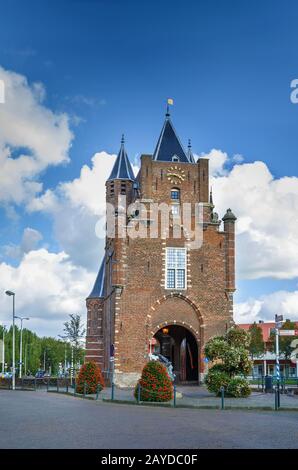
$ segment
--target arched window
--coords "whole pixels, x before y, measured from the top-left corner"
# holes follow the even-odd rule
[[[181,200],[180,199],[180,190],[177,188],[172,188],[171,191],[171,199],[177,201]]]

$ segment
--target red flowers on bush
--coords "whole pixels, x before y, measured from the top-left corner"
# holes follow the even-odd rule
[[[77,393],[84,393],[84,384],[86,384],[86,394],[94,394],[98,392],[96,391],[101,391],[104,387],[104,380],[100,368],[96,363],[92,361],[93,362],[86,362],[81,368],[77,380],[76,385],[76,389]]]
[[[166,368],[158,361],[149,361],[145,366],[142,372],[142,375],[138,383],[140,384],[141,389],[140,392],[140,401],[162,402],[170,401],[173,397],[173,385],[171,380],[168,375]],[[138,384],[135,388],[134,395],[137,400],[138,397]]]

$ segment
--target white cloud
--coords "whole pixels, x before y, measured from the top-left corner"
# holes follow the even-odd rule
[[[49,166],[65,163],[69,160],[68,153],[73,136],[69,128],[69,119],[67,115],[54,113],[43,104],[45,97],[45,89],[41,83],[29,84],[26,77],[0,67],[0,79],[5,83],[5,103],[0,106],[0,164],[1,168],[0,179],[0,203],[5,204],[14,203],[19,204],[27,201],[42,190],[42,185],[38,180],[39,174]]]
[[[27,253],[36,248],[39,242],[43,238],[42,234],[38,231],[29,227],[24,229],[22,239],[20,245],[14,245],[12,244],[4,246],[5,255],[12,258],[21,259],[25,253]]]
[[[208,158],[209,160],[209,172],[211,176],[217,176],[222,175],[227,173],[227,170],[224,168],[227,163],[229,160],[228,154],[218,149],[213,149],[208,153],[202,153],[199,155],[195,155],[195,158]]]
[[[236,247],[237,261],[237,272],[239,277],[253,279],[268,277],[283,279],[289,279],[298,277],[298,177],[283,177],[275,179],[264,162],[257,161],[253,163],[236,164],[230,172],[212,177],[211,182],[213,189],[213,197],[216,208],[221,217],[230,206],[238,219],[236,223],[237,241]]]
[[[117,155],[110,155],[105,152],[101,152],[95,154],[91,160],[92,166],[84,165],[81,170],[79,177],[69,182],[62,183],[54,190],[45,192],[42,196],[34,198],[28,206],[28,210],[33,212],[38,211],[46,213],[52,217],[54,229],[55,237],[63,250],[69,254],[73,262],[78,265],[83,266],[95,271],[98,269],[103,252],[104,240],[96,237],[95,230],[95,226],[99,219],[105,212],[105,182],[109,176],[115,161]]]
[[[63,322],[67,320],[68,314],[79,313],[85,319],[85,300],[91,289],[95,277],[85,269],[74,265],[67,254],[63,252],[57,253],[51,253],[45,249],[38,249],[25,254],[18,267],[13,267],[5,263],[0,263],[0,291],[11,290],[16,292],[16,313],[31,317],[27,327],[41,334],[49,334],[56,335],[61,333],[63,328]],[[6,295],[0,295],[1,320],[5,322],[11,321],[11,301]]]
[[[105,212],[105,182],[111,172],[116,156],[101,152],[94,155],[91,166],[85,165],[81,168],[80,176],[69,182],[61,183],[53,190],[48,190],[38,197],[33,198],[27,205],[27,211],[32,212],[41,212],[49,215],[53,220],[55,237],[61,246],[62,252],[55,254],[43,249],[35,250],[33,245],[31,251],[25,253],[18,267],[15,268],[5,263],[0,264],[0,289],[15,289],[18,294],[18,308],[32,319],[30,327],[43,334],[56,334],[61,332],[62,324],[69,313],[80,313],[84,320],[86,316],[85,299],[92,288],[103,252],[105,239],[99,240],[95,234],[95,224]],[[4,301],[2,311],[9,311],[9,299],[0,299],[0,310],[2,301]],[[13,247],[20,253],[21,247]],[[26,232],[26,239],[30,238]]]
[[[64,251],[68,253],[74,263],[92,270],[97,270],[99,266],[103,251],[105,240],[97,237],[95,231],[96,223],[104,217],[106,205],[105,204],[105,183],[109,176],[113,167],[117,155],[100,152],[94,155],[91,160],[92,166],[84,165],[81,170],[80,176],[71,181],[62,183],[55,189],[51,191],[49,190],[39,197],[34,198],[28,205],[28,210],[32,212],[38,211],[47,213],[53,218],[53,222],[55,237]],[[135,173],[138,167],[134,167]]]
[[[298,320],[298,290],[292,292],[284,291],[278,291],[268,295],[263,296],[257,299],[252,298],[242,303],[235,304],[235,313],[234,318],[236,323],[248,323],[260,320],[269,321],[274,321],[275,315],[276,313],[284,315],[284,319]]]

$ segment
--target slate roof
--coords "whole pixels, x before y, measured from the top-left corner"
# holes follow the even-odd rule
[[[122,136],[120,151],[119,152],[108,181],[111,180],[117,179],[126,180],[130,180],[134,181],[135,177],[133,172],[132,167],[125,149],[124,142],[124,137]]]
[[[105,268],[106,264],[105,261],[105,257],[104,257],[101,264],[95,283],[91,292],[88,298],[104,298],[105,296],[104,288],[105,274]]]
[[[180,162],[188,163],[192,162],[188,157],[182,146],[171,121],[168,113],[167,112],[165,121],[155,150],[153,156],[153,160],[164,161],[173,161],[173,157],[176,156],[178,157]]]

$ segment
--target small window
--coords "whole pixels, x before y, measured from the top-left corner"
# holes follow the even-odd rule
[[[180,200],[180,190],[175,188],[171,190],[171,199],[174,200]]]
[[[166,289],[186,289],[186,248],[167,248],[166,255]]]
[[[125,194],[126,192],[126,183],[125,181],[121,181],[121,194]]]
[[[175,154],[172,158],[172,161],[175,162],[179,162],[180,161],[178,156],[176,155]]]

